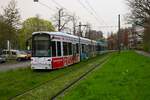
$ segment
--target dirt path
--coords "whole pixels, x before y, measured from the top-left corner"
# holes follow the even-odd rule
[[[136,50],[135,52],[142,55],[150,57],[150,53],[149,53],[142,51]]]

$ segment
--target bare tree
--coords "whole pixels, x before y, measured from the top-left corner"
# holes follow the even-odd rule
[[[128,5],[130,8],[131,13],[129,17],[129,21],[133,23],[133,26],[137,26],[135,25],[141,26],[145,29],[144,34],[141,35],[142,39],[143,37],[144,45],[144,49],[148,51],[150,51],[150,0],[127,0]],[[138,34],[137,34],[137,35],[141,36]]]
[[[77,17],[74,13],[72,16],[72,20],[73,30],[73,34],[76,35],[77,35],[77,30],[78,26],[77,28],[78,24],[79,17]]]
[[[63,30],[66,24],[71,20],[71,16],[67,13],[62,10],[64,9],[60,9],[54,14],[53,18],[53,22],[54,20],[55,27],[58,27],[58,31]],[[59,21],[60,19],[60,23]]]
[[[76,27],[77,21],[77,17],[76,17],[74,13],[74,15],[69,13],[63,9],[59,9],[56,14],[54,14],[53,18],[54,26],[58,28],[58,31],[63,31],[67,29],[68,30],[70,28],[70,31],[72,27],[69,27],[71,26],[69,25],[73,26],[73,33],[76,32],[75,25]],[[72,22],[72,25],[71,24]]]
[[[130,21],[134,23],[136,25],[142,26],[145,27],[150,25],[150,1],[148,0],[127,0],[128,5],[131,9],[130,8],[131,13],[129,17]]]

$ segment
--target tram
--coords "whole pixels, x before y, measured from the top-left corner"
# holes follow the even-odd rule
[[[96,56],[97,52],[97,50],[101,50],[97,48],[98,45],[96,41],[81,37],[76,36],[69,34],[61,32],[46,32],[42,31],[44,32],[33,32],[32,35],[32,52],[31,65],[31,69],[57,69],[62,68],[66,66],[80,62],[82,60],[87,59],[91,57]]]

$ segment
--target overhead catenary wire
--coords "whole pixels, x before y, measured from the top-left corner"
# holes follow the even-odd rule
[[[101,23],[100,21],[90,9],[85,5],[84,4],[84,3],[80,1],[82,0],[77,0],[80,5],[90,14],[93,16],[96,21],[96,22]]]
[[[50,0],[56,5],[58,6],[55,8],[60,9],[62,9],[67,11],[68,13],[72,14],[74,13],[67,8],[62,5],[58,2],[54,1],[56,0]]]
[[[88,13],[90,13],[94,17],[97,22],[102,23],[101,21],[99,20],[96,12],[92,6],[91,5],[88,1],[86,1],[89,6],[89,8],[84,5],[80,0],[77,1],[80,3],[80,4],[83,8],[87,10]],[[51,0],[54,4],[57,5],[57,8],[66,9],[67,11],[70,11],[68,9],[63,6],[62,5],[54,0]],[[111,27],[112,26],[104,25],[102,27],[100,26],[101,28],[103,27],[107,27],[108,26],[108,27]],[[103,23],[105,23],[103,19]],[[91,8],[89,9],[89,8]],[[92,9],[90,10],[90,9]],[[91,10],[92,10],[92,11]],[[98,27],[99,27],[99,26]]]
[[[83,3],[79,0],[78,1],[78,2],[89,14],[94,15]]]
[[[100,17],[103,23],[107,26],[107,24],[100,15],[98,15],[96,11],[93,7],[88,0],[86,0],[86,2],[89,7],[94,13],[95,14],[97,19],[100,20],[98,18]]]
[[[67,15],[64,16],[69,16],[73,18],[71,20],[73,21],[75,14],[72,12],[67,8],[62,5],[58,2],[54,1],[56,0],[50,0],[58,7],[55,7],[59,10],[62,10],[60,9],[65,10],[68,12],[66,13]],[[73,29],[75,30],[75,25],[73,26],[74,28]],[[71,14],[68,14],[69,12]]]
[[[106,26],[100,26],[98,27],[110,28],[118,28],[117,24],[116,26],[114,25],[108,25]],[[123,24],[120,26],[125,27],[129,27],[128,24]]]
[[[40,3],[41,5],[46,7],[52,11],[54,12],[55,9],[54,9],[43,3],[39,1],[39,5]]]
[[[104,22],[102,24],[104,24],[104,25],[96,26],[96,27],[99,27],[101,30],[102,28],[110,28],[110,29],[115,28],[116,29],[118,28],[118,26],[114,26],[113,25],[112,26],[107,24],[105,21],[101,18],[101,16],[97,14],[97,12],[95,10],[89,2],[88,0],[85,0],[85,2],[81,2],[81,0],[78,0],[78,2],[87,12],[93,16],[97,22],[101,23],[101,21],[99,20],[99,17],[101,18],[102,21]],[[121,25],[126,27],[128,27],[127,25]],[[86,3],[86,5],[84,3]],[[83,1],[83,0],[82,0]],[[88,6],[88,7],[87,6]]]
[[[100,17],[95,10],[88,0],[85,0],[85,2],[81,2],[81,0],[78,0],[79,4],[90,14],[95,18],[96,22],[101,23],[106,25],[104,25],[95,26],[101,29],[102,27],[103,29],[106,28],[108,29],[109,28],[117,28],[117,26],[113,26],[107,25],[105,21],[101,18],[101,22],[99,19]],[[58,2],[55,1],[57,0],[50,0],[56,5],[58,6],[55,8],[66,9],[68,12],[68,9],[63,6]],[[48,5],[41,2],[39,2],[40,4],[46,7],[52,11],[53,11],[54,13],[55,9],[48,6]],[[125,24],[124,26],[126,27]],[[85,3],[87,4],[84,4]]]
[[[94,13],[90,11],[90,9],[88,8],[79,0],[80,3],[84,8],[89,10],[88,12],[92,15],[93,15],[93,16],[96,20],[97,21],[100,23],[101,23],[97,17],[95,15],[95,13],[94,15],[95,11]],[[70,12],[68,9],[63,6],[58,2],[54,1],[56,0],[51,0],[54,4],[58,6],[57,8],[65,9]]]
[[[86,3],[88,4],[88,8],[83,2],[80,1],[82,0],[78,0],[79,4],[90,14],[94,17],[97,22],[102,23],[99,19],[98,20],[97,14],[93,7],[92,7],[88,1]]]
[[[50,0],[62,9],[63,8],[65,8],[63,6],[54,0]]]

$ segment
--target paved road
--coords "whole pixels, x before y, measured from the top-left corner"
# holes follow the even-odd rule
[[[150,57],[150,53],[144,52],[145,51],[140,51],[136,50],[137,53],[142,55]]]
[[[25,61],[27,62],[19,62],[14,64],[8,63],[10,64],[4,63],[5,64],[0,64],[0,71],[5,71],[18,68],[23,68],[31,66],[30,65],[30,61]]]

